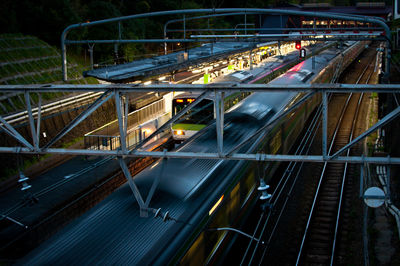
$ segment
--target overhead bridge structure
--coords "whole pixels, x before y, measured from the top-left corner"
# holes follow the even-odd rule
[[[20,146],[10,147],[0,147],[0,153],[31,154],[60,154],[77,155],[116,156],[121,158],[130,157],[183,158],[266,161],[334,162],[389,164],[400,164],[400,158],[388,157],[344,156],[343,153],[361,140],[390,122],[400,115],[400,106],[395,109],[363,133],[334,154],[327,155],[327,93],[359,92],[400,93],[400,85],[385,84],[373,85],[335,84],[292,85],[288,86],[265,84],[257,84],[215,83],[208,85],[163,84],[157,85],[125,85],[121,84],[115,85],[6,85],[0,86],[0,92],[8,92],[12,91],[24,93],[27,99],[26,104],[32,136],[31,140],[26,139],[10,124],[4,118],[0,116],[0,129],[19,142]],[[185,113],[196,105],[204,97],[209,93],[217,94],[215,105],[216,110],[220,110],[224,93],[229,91],[243,91],[262,92],[273,91],[287,91],[306,92],[304,97],[275,119],[271,120],[252,136],[229,150],[224,149],[223,139],[224,112],[217,112],[216,123],[218,153],[181,152],[177,151],[151,152],[141,149],[147,142],[168,128],[169,125],[177,120]],[[297,108],[310,97],[317,93],[322,93],[323,117],[323,128],[322,155],[283,155],[258,153],[252,154],[244,154],[237,152],[241,147],[265,130],[271,128],[279,119]],[[124,106],[124,94],[131,92],[148,92],[152,91],[202,91],[201,96],[181,111],[131,150],[126,146],[127,124],[127,115]],[[40,140],[41,109],[39,105],[34,115],[29,99],[31,93],[43,93],[46,92],[101,92],[100,96],[79,115],[74,119],[52,139],[42,146],[39,146]],[[100,106],[110,99],[115,99],[118,120],[121,146],[115,150],[68,149],[55,147],[56,143],[76,126],[83,121]]]

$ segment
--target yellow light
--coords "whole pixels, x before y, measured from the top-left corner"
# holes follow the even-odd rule
[[[187,102],[192,103],[194,100],[195,102],[195,99],[189,98],[188,97]]]
[[[210,210],[209,212],[209,216],[211,216],[211,215],[216,209],[220,204],[222,201],[224,197],[224,196],[223,194],[220,198]]]
[[[183,103],[183,99],[177,99],[176,102],[181,103]]]
[[[145,128],[141,130],[147,134],[145,135],[150,134],[152,133],[152,130],[150,129]]]
[[[180,130],[176,130],[175,133],[177,135],[185,135],[184,131]]]

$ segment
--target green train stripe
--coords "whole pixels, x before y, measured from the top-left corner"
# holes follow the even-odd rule
[[[198,131],[204,128],[207,125],[201,124],[173,124],[172,126],[172,130],[187,130]]]

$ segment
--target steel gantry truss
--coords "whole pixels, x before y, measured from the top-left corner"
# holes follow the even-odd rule
[[[331,162],[390,164],[400,164],[400,158],[386,157],[348,156],[341,155],[346,151],[371,133],[384,126],[400,115],[400,106],[395,109],[371,127],[334,154],[327,154],[327,114],[328,110],[327,93],[360,92],[400,93],[400,85],[382,85],[328,84],[296,85],[248,84],[226,83],[205,85],[178,84],[142,85],[5,85],[0,86],[0,92],[19,92],[25,94],[30,130],[31,128],[32,142],[26,139],[10,124],[0,115],[0,127],[4,132],[18,141],[22,145],[13,147],[0,147],[0,153],[35,154],[58,154],[75,155],[116,156],[120,158],[131,157],[183,158],[266,161]],[[283,117],[300,106],[316,93],[322,93],[323,117],[322,136],[322,155],[284,155],[259,153],[251,154],[236,152],[243,146],[263,132],[270,129]],[[224,121],[223,103],[224,93],[230,91],[249,91],[256,92],[287,91],[306,92],[304,97],[289,108],[276,116],[249,138],[230,150],[224,149],[223,141]],[[162,151],[144,151],[143,146],[156,135],[167,129],[169,125],[177,120],[210,93],[215,93],[216,97],[215,103],[216,117],[217,153]],[[128,92],[153,92],[155,91],[203,91],[197,101],[193,102],[174,116],[157,130],[132,149],[128,148],[124,138],[127,134],[127,102],[126,97]],[[100,96],[54,137],[43,146],[39,146],[41,114],[40,100],[37,113],[33,114],[29,94],[34,93],[55,92],[103,92]],[[59,140],[85,119],[103,104],[114,97],[120,132],[120,148],[116,150],[99,150],[54,148],[55,144]]]

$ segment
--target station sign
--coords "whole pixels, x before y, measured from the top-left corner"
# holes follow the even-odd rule
[[[204,81],[204,84],[208,84],[209,82],[209,76],[210,76],[207,72],[206,75],[205,73],[203,77]]]
[[[364,194],[364,201],[368,207],[375,208],[377,208],[383,205],[385,201],[385,194],[383,190],[377,187],[371,187],[367,189]]]

